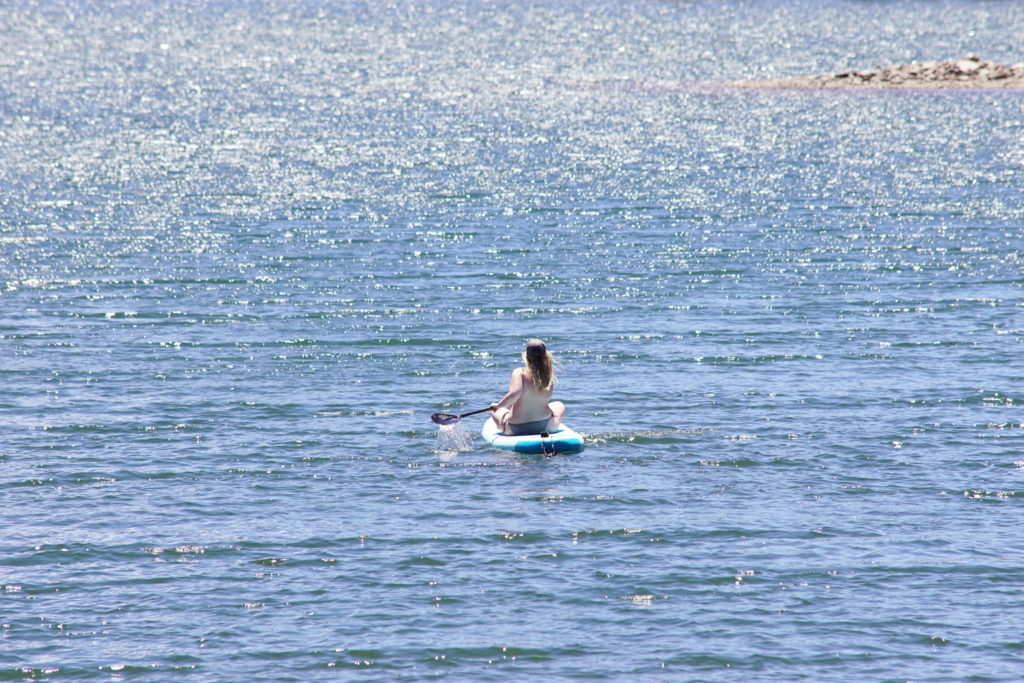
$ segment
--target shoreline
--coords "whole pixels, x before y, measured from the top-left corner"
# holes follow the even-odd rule
[[[1009,66],[982,60],[976,57],[967,57],[962,59],[934,62],[916,62],[904,65],[881,67],[860,71],[849,71],[832,74],[774,79],[730,81],[723,84],[733,87],[779,89],[843,89],[847,90],[866,89],[924,89],[928,90],[951,89],[1013,89],[1024,88],[1024,62]]]

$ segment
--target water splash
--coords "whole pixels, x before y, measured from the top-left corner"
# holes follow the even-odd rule
[[[460,421],[455,423],[446,425],[439,425],[439,431],[433,452],[443,453],[460,452],[473,449],[471,435],[462,425]]]

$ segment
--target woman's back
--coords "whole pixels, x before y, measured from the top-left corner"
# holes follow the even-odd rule
[[[512,415],[511,421],[515,423],[530,422],[550,417],[551,413],[549,409],[548,404],[553,393],[553,386],[542,390],[536,387],[529,369],[525,368],[518,368],[513,372],[519,372],[521,376],[522,392],[511,408]]]

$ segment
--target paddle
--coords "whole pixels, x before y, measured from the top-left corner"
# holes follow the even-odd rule
[[[443,413],[436,413],[431,416],[432,421],[440,425],[448,425],[453,424],[465,417],[485,412],[490,411],[490,407],[472,411],[460,415],[456,415]]]

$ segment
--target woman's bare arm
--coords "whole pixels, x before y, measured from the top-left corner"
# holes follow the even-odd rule
[[[521,368],[517,368],[512,374],[508,392],[499,402],[492,404],[492,410],[504,408],[511,408],[519,398],[523,391],[523,380]]]

